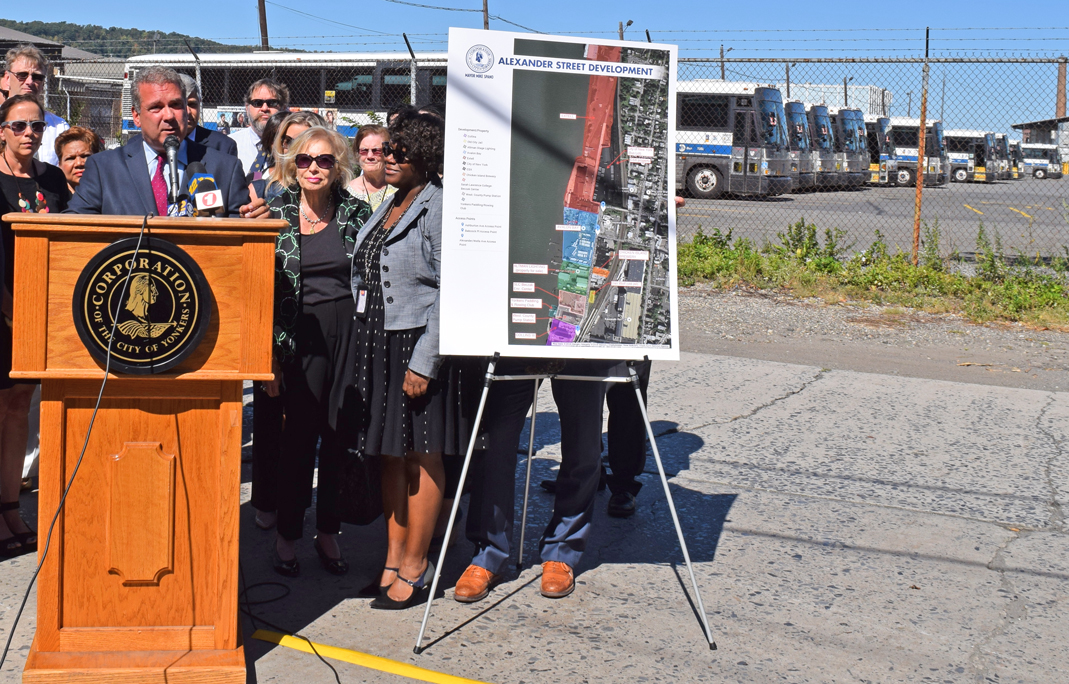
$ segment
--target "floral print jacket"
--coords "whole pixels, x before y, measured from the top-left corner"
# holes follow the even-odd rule
[[[272,218],[282,218],[290,225],[281,231],[276,240],[274,316],[274,349],[276,358],[281,362],[288,362],[294,358],[296,351],[295,329],[302,302],[302,295],[300,215],[300,190],[298,186],[293,186],[271,201],[269,205]],[[351,259],[355,246],[355,237],[372,213],[370,204],[356,198],[342,188],[335,187],[333,193],[333,199],[338,229],[342,234],[347,259]]]

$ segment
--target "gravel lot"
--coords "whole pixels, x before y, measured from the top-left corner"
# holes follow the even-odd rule
[[[931,314],[897,307],[884,307],[858,303],[827,305],[820,299],[801,300],[784,293],[740,289],[722,290],[703,284],[679,289],[682,350],[820,366],[827,368],[1033,389],[1062,390],[1069,388],[1069,333],[1036,329],[1014,324],[975,325],[960,316]]]

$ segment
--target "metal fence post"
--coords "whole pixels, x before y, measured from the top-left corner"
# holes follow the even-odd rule
[[[928,27],[926,30],[925,61],[922,68],[922,78],[921,99],[918,132],[918,148],[917,171],[915,182],[916,189],[914,215],[912,255],[912,262],[915,267],[919,262],[920,228],[924,174],[927,168],[926,158],[926,111],[929,75],[928,52]]]

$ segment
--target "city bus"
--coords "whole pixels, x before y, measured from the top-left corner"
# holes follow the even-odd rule
[[[997,160],[995,144],[995,133],[977,130],[952,129],[945,131],[944,135],[949,159],[951,180],[955,182],[994,182],[997,178]]]
[[[792,187],[790,150],[787,139],[784,108],[778,89],[756,85],[703,79],[677,82],[676,185],[678,190],[686,189],[696,198],[711,199],[726,193],[742,195],[770,196],[789,193]]]
[[[874,115],[864,117],[869,157],[869,176],[868,183],[875,185],[887,185],[894,184],[897,173],[897,157],[892,134],[892,126],[888,117],[878,117]]]
[[[1008,180],[1012,178],[1012,174],[1007,134],[1001,133],[995,133],[995,151],[998,162],[998,174],[997,178],[1000,180]]]
[[[1033,178],[1040,179],[1052,178],[1057,179],[1062,178],[1063,174],[1062,163],[1058,147],[1052,144],[1022,143],[1021,150],[1024,166],[1023,174],[1030,174]]]
[[[839,189],[843,184],[841,163],[836,152],[836,140],[828,109],[825,105],[808,105],[807,113],[814,160],[814,167],[816,174],[816,187],[827,189]]]
[[[830,118],[834,132],[838,161],[841,166],[840,179],[844,188],[857,188],[863,186],[868,175],[869,159],[863,116],[860,110],[848,108],[829,109]]]
[[[1009,141],[1009,148],[1011,172],[1013,180],[1018,180],[1024,177],[1023,168],[1023,160],[1020,145],[1020,141]]]
[[[784,105],[786,118],[787,132],[792,168],[797,164],[797,171],[791,173],[794,181],[792,191],[797,192],[812,190],[816,185],[816,169],[819,162],[812,148],[808,121],[805,105],[797,101],[791,101]]]
[[[411,103],[423,105],[429,102],[444,103],[446,87],[446,53],[416,53],[415,70],[410,53],[303,53],[265,52],[233,54],[156,54],[131,57],[125,63],[122,97],[123,132],[128,133],[137,131],[131,117],[130,85],[139,70],[152,65],[168,66],[199,81],[202,97],[201,124],[210,129],[242,126],[248,86],[261,78],[270,77],[286,84],[290,90],[292,110],[313,109],[335,123],[338,131],[349,137],[354,136],[358,127],[367,123],[385,123],[385,113],[398,104]]]
[[[891,117],[892,136],[898,155],[898,166],[896,180],[899,185],[912,185],[917,181],[918,166],[919,118]],[[921,166],[923,170],[923,184],[933,186],[947,185],[949,179],[949,163],[946,150],[942,122],[935,120],[926,122],[925,157]]]

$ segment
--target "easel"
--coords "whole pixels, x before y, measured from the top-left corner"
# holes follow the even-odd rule
[[[539,385],[543,380],[552,379],[614,383],[628,382],[632,383],[651,446],[681,548],[690,576],[699,613],[710,650],[717,648],[712,635],[674,503],[641,392],[638,375],[632,360],[628,362],[629,377],[603,377],[546,373],[542,374],[496,375],[495,370],[500,357],[500,353],[495,353],[488,366],[484,379],[484,384],[459,482],[448,521],[444,539],[450,539],[470,465],[490,386],[494,381],[533,381],[535,385],[532,407],[519,547],[517,569],[521,569],[522,563],[532,462]],[[414,649],[416,655],[422,654],[424,635],[445,559],[448,543],[443,542],[439,555],[422,622]]]

